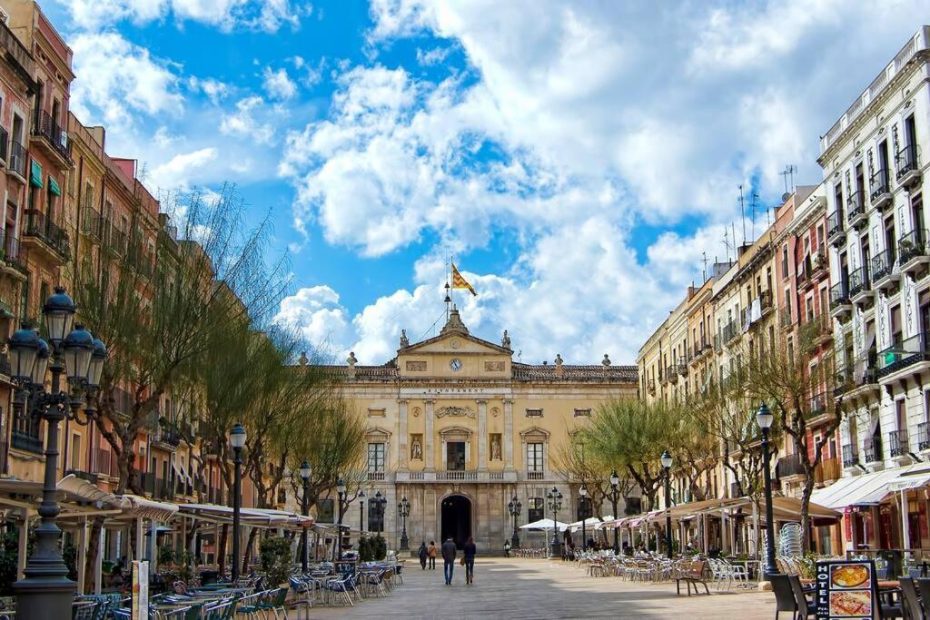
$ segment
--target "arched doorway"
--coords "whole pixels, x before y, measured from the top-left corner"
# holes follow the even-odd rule
[[[462,495],[452,495],[442,500],[441,507],[441,537],[443,542],[450,537],[454,540],[458,548],[462,548],[467,540],[471,535],[471,501]]]

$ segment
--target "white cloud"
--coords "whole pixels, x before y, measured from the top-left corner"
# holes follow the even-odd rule
[[[269,67],[265,67],[263,74],[263,87],[270,98],[285,100],[293,98],[297,93],[297,86],[290,78],[285,68],[281,68],[275,71]]]
[[[169,189],[174,188],[186,188],[197,182],[197,177],[203,168],[217,159],[218,153],[217,149],[213,147],[208,147],[191,152],[176,155],[167,162],[156,167],[151,172],[150,183],[152,187]]]
[[[303,0],[55,0],[68,10],[77,27],[88,29],[97,29],[127,20],[141,26],[154,21],[163,21],[171,17],[179,22],[192,21],[218,27],[224,30],[244,29],[274,32],[286,24],[294,28],[299,26],[300,18],[311,15],[313,5]]]
[[[74,54],[75,72],[79,78],[73,85],[71,105],[77,114],[86,121],[102,123],[114,131],[131,125],[135,115],[140,113],[149,116],[182,113],[183,99],[178,90],[179,80],[168,63],[153,58],[147,49],[134,45],[117,33],[109,32],[98,34],[79,34],[70,41]]]
[[[258,143],[268,145],[274,140],[274,128],[269,124],[257,120],[256,113],[261,111],[264,105],[262,98],[257,96],[250,96],[238,101],[236,105],[236,111],[224,115],[221,121],[220,128],[221,133],[227,135],[248,138]]]
[[[345,352],[338,348],[345,342],[349,322],[345,311],[339,304],[339,295],[328,286],[314,286],[300,289],[294,294],[284,299],[274,320],[278,323],[299,329],[301,333],[311,344],[335,351],[340,362]]]
[[[191,90],[205,94],[213,105],[217,105],[231,93],[231,87],[227,84],[211,78],[198,78],[195,76],[188,79],[188,85]]]

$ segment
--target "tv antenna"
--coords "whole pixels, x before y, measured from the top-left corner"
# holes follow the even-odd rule
[[[739,200],[741,213],[742,225],[743,240],[742,241],[745,246],[746,243],[746,226],[745,209],[743,191],[742,192],[743,187],[741,183],[739,186]],[[735,237],[734,240],[735,243]]]
[[[783,178],[785,187],[785,194],[787,195],[791,193],[794,189],[794,182],[793,178],[794,174],[797,170],[796,166],[792,164],[788,164],[785,168],[780,174]]]

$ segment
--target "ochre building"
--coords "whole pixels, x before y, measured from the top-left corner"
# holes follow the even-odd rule
[[[405,496],[411,505],[406,527],[412,549],[422,542],[452,537],[460,544],[471,535],[483,549],[498,549],[512,533],[513,521],[507,505],[515,495],[522,504],[518,525],[544,518],[545,493],[555,487],[563,494],[560,522],[575,521],[580,483],[559,471],[557,454],[571,442],[571,433],[590,418],[600,404],[614,398],[637,398],[637,367],[613,365],[606,354],[599,365],[568,365],[557,355],[553,363],[531,365],[515,362],[507,332],[498,344],[471,335],[454,308],[439,335],[412,345],[402,333],[396,358],[381,366],[359,366],[351,354],[345,367],[345,395],[356,410],[367,418],[367,484],[363,486],[369,500],[379,491],[387,498],[382,529],[390,544],[399,546],[402,526],[396,505]],[[381,530],[378,509],[368,501],[363,512],[350,504],[342,523],[372,531]],[[318,519],[325,523],[327,510],[318,507]]]

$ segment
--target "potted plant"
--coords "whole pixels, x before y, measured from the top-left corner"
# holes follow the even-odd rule
[[[289,540],[275,537],[262,540],[260,546],[260,565],[268,584],[277,584],[281,586],[287,586],[291,565],[291,544]]]

